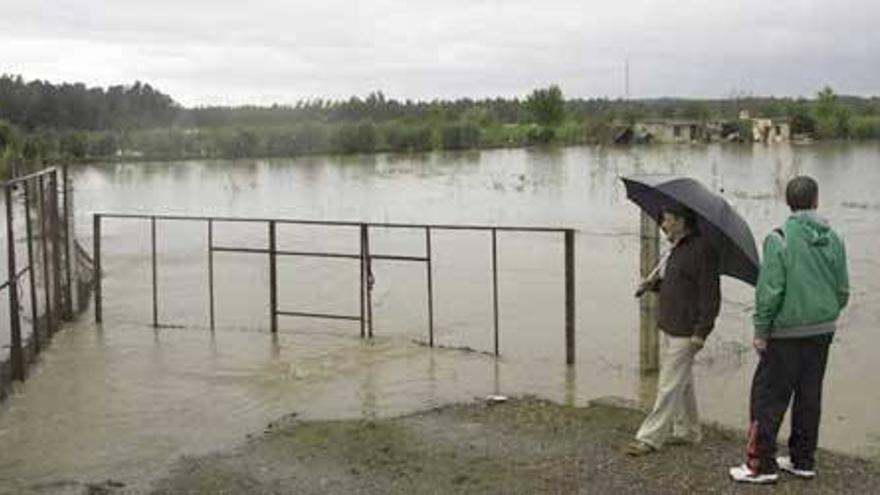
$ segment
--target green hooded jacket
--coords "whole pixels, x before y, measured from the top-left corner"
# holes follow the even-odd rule
[[[781,228],[766,237],[763,246],[763,254],[755,296],[755,312],[753,317],[756,338],[798,338],[835,332],[835,323],[841,310],[846,306],[849,296],[849,285],[844,242],[830,227],[827,221],[811,210],[794,212]]]

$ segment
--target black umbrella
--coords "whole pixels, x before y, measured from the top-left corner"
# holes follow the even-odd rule
[[[635,203],[659,223],[663,208],[677,203],[683,205],[694,211],[697,216],[698,230],[713,244],[719,255],[721,273],[738,279],[755,286],[757,282],[759,259],[753,235],[748,225],[723,197],[711,191],[695,179],[668,175],[642,175],[622,178],[626,188],[628,198]]]

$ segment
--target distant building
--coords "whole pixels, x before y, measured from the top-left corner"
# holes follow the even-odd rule
[[[755,142],[768,143],[789,142],[791,139],[791,123],[789,118],[751,118],[748,111],[740,111],[740,120],[751,122],[752,134],[752,138]]]
[[[792,139],[790,119],[784,118],[752,118],[747,111],[741,111],[738,119],[706,121],[685,119],[647,119],[631,125],[619,122],[612,125],[612,140],[618,144],[650,143],[673,144],[684,144],[706,142],[746,142],[750,140],[768,143],[787,142]]]
[[[674,119],[652,119],[641,121],[635,125],[634,133],[637,139],[648,142],[667,143],[689,143],[708,140],[710,136],[709,131],[705,123],[696,120]]]
[[[783,142],[787,142],[791,140],[791,127],[789,119],[779,118],[757,118],[752,120],[752,135],[755,142],[774,143]]]

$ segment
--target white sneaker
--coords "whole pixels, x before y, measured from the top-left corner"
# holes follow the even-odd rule
[[[805,479],[813,479],[816,475],[815,470],[807,470],[797,469],[793,464],[789,456],[781,456],[776,459],[778,467],[782,470],[797,477]]]
[[[778,474],[774,473],[760,474],[754,472],[745,464],[740,465],[729,469],[729,474],[732,479],[737,482],[757,484],[770,484],[775,483],[778,479]]]

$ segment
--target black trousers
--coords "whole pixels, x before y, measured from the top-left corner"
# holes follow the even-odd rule
[[[788,444],[792,462],[797,469],[813,470],[819,430],[823,381],[832,334],[811,337],[784,339],[769,339],[767,349],[762,353],[753,378],[750,402],[750,424],[748,436],[747,461],[750,468],[760,473],[768,473],[777,471],[776,455],[776,441],[781,422],[788,407],[792,402],[791,421],[791,433]]]

